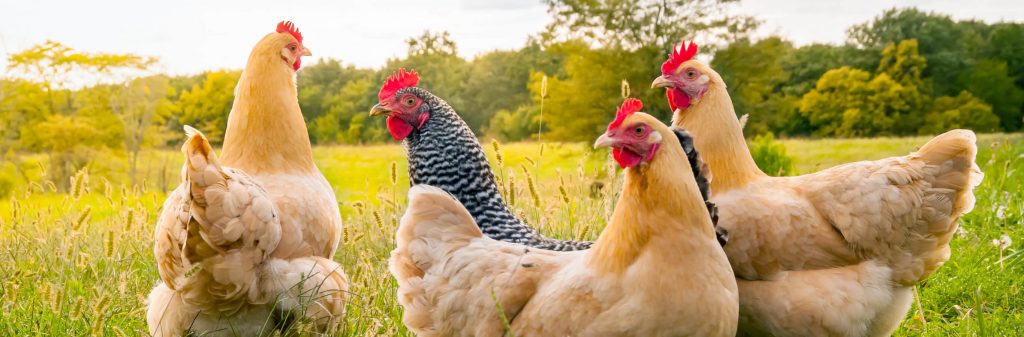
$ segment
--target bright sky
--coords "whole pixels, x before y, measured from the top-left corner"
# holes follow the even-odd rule
[[[550,19],[541,0],[339,1],[308,1],[300,5],[287,1],[252,0],[160,1],[153,5],[137,0],[39,0],[31,1],[3,0],[0,4],[0,70],[5,72],[8,55],[49,39],[56,40],[78,50],[129,53],[160,57],[161,70],[174,74],[186,74],[221,68],[242,68],[253,44],[283,19],[293,20],[303,33],[307,45],[315,57],[331,57],[360,66],[381,66],[389,58],[404,55],[406,48],[404,40],[425,30],[448,30],[464,56],[470,57],[491,49],[509,49],[521,47],[529,36],[541,30]],[[800,44],[815,42],[842,43],[847,27],[870,19],[888,8],[911,6],[952,14],[956,19],[977,18],[989,22],[1004,20],[1024,22],[1024,0],[906,0],[898,1],[868,0],[852,1],[830,0],[745,0],[736,8],[740,12],[754,15],[765,21],[762,33],[778,33]]]

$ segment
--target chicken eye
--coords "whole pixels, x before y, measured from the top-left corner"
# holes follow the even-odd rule
[[[639,126],[634,129],[634,134],[638,136],[642,135],[644,130],[643,127]]]
[[[696,75],[696,71],[692,70],[688,70],[686,73],[686,76],[689,78],[694,78]]]
[[[293,45],[294,46],[290,46],[290,50],[295,51],[297,47]]]
[[[404,102],[405,105],[410,107],[414,105],[415,104],[415,100],[414,99],[410,97],[405,99]]]

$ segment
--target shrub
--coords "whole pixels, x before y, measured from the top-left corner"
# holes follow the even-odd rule
[[[785,146],[774,141],[774,136],[771,132],[755,137],[750,144],[752,157],[759,168],[766,173],[773,176],[782,176],[794,174],[794,168],[792,160],[786,153]]]
[[[9,175],[5,174],[0,174],[0,199],[4,199],[10,196],[14,189],[14,185],[15,183],[14,178]]]

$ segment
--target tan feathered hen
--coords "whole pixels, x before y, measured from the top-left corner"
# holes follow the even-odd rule
[[[770,177],[758,169],[748,149],[724,82],[715,71],[693,59],[698,47],[692,43],[684,49],[681,45],[662,66],[662,75],[651,86],[666,87],[670,105],[675,111],[674,124],[693,133],[696,147],[702,153],[715,177],[712,183],[712,201],[719,206],[719,225],[731,235],[725,249],[738,279],[741,303],[740,334],[787,336],[888,336],[895,330],[912,302],[912,287],[938,269],[950,256],[949,242],[957,226],[957,220],[974,206],[973,190],[983,177],[975,162],[976,148],[974,132],[959,129],[937,136],[911,155],[842,165],[811,174],[792,177]]]
[[[253,178],[238,170],[221,166],[205,137],[193,128],[186,127],[189,137],[182,149],[187,159],[182,172],[182,183],[167,199],[156,229],[156,251],[159,271],[163,282],[150,294],[147,318],[151,334],[155,336],[180,336],[189,331],[205,336],[250,336],[266,334],[281,326],[285,319],[300,318],[308,319],[317,329],[325,329],[343,314],[347,280],[339,265],[329,259],[313,256],[285,259],[273,258],[272,253],[280,246],[282,234],[281,214],[268,194]]]
[[[341,238],[342,222],[334,191],[313,161],[312,150],[306,125],[298,103],[295,71],[299,69],[302,57],[311,54],[302,42],[302,36],[290,22],[282,22],[274,33],[267,34],[253,49],[235,90],[235,99],[228,119],[221,159],[224,165],[246,172],[266,190],[281,214],[282,235],[281,242],[272,255],[279,258],[288,258],[312,256],[333,257]]]
[[[442,189],[421,185],[414,186],[409,193],[409,206],[396,235],[397,244],[390,261],[390,270],[398,281],[398,298],[405,310],[404,323],[419,336],[505,336],[506,330],[502,317],[508,320],[508,329],[517,336],[735,336],[738,307],[735,280],[716,237],[709,214],[680,143],[669,128],[648,114],[638,113],[640,101],[627,101],[605,135],[594,146],[611,146],[619,163],[627,168],[623,191],[607,227],[589,251],[560,252],[531,249],[522,245],[496,241],[483,235],[466,208]]]
[[[310,55],[297,28],[290,22],[280,22],[274,32],[262,38],[253,49],[235,90],[235,98],[225,134],[222,156],[224,182],[190,174],[212,171],[185,171],[182,185],[192,189],[192,195],[181,187],[169,196],[157,227],[155,251],[163,283],[150,295],[148,318],[151,332],[161,335],[174,335],[191,325],[194,331],[210,332],[222,328],[218,333],[248,335],[255,331],[269,331],[270,309],[276,301],[278,309],[287,311],[292,309],[278,298],[280,283],[295,287],[304,278],[324,278],[324,291],[345,291],[345,276],[331,259],[340,242],[342,223],[334,191],[314,163],[307,130],[298,104],[295,77],[303,56]],[[203,170],[221,170],[210,150],[201,150],[195,135],[183,149],[191,165],[204,165]],[[237,218],[219,235],[214,228],[207,231],[191,224],[215,224],[225,213],[233,217],[245,210],[265,215],[271,208],[275,215],[271,222],[259,221],[260,217]],[[325,314],[334,318],[342,313],[344,294],[333,294],[324,299],[329,305],[309,313],[320,322]],[[194,193],[223,183],[231,193],[208,204],[191,200],[203,197]],[[260,239],[239,234],[239,227],[268,237]],[[249,210],[243,200],[249,193],[259,209]],[[198,275],[187,271],[199,267]],[[307,283],[295,289],[308,290]]]

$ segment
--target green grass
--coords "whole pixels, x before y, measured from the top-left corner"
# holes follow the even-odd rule
[[[13,178],[13,194],[0,203],[0,335],[144,335],[144,298],[158,280],[152,254],[152,230],[166,191],[175,186],[181,158],[179,152],[167,150],[144,153],[140,168],[139,187],[130,188],[123,158],[96,160],[89,168],[88,181],[77,195],[56,191],[45,179],[46,155],[21,155],[17,165],[10,160],[0,163],[0,173]],[[961,221],[963,231],[954,238],[952,259],[919,288],[922,315],[913,307],[896,336],[1007,336],[1024,334],[1024,255],[1018,247],[1024,240],[1022,226],[1024,158],[1021,135],[981,135],[978,162],[987,177],[976,193],[978,200],[975,210]],[[345,266],[353,292],[340,336],[409,335],[401,324],[401,310],[395,299],[395,285],[385,265],[393,245],[392,238],[403,210],[408,184],[404,151],[397,145],[319,147],[314,151],[318,165],[336,189],[346,226],[344,241],[335,259]],[[513,207],[544,232],[557,237],[592,239],[601,231],[619,184],[605,151],[595,152],[585,144],[545,144],[523,143],[502,145],[500,166],[491,143],[485,145]],[[781,140],[799,172],[809,172],[841,163],[904,154],[922,145],[927,137],[838,140]],[[1003,252],[991,242],[1006,234],[1015,242]]]

